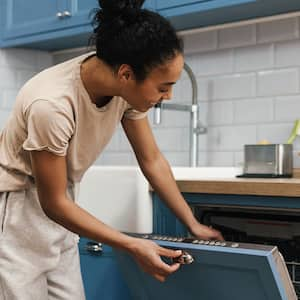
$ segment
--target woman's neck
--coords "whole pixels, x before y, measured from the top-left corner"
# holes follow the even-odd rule
[[[80,74],[82,82],[90,97],[91,101],[99,107],[105,106],[113,97],[119,95],[116,86],[116,81],[113,73],[111,69],[99,59],[95,56],[94,56],[84,61],[81,65]]]

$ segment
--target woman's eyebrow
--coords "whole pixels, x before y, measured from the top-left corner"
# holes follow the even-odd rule
[[[162,85],[173,85],[177,82],[164,82],[166,83],[162,83]]]

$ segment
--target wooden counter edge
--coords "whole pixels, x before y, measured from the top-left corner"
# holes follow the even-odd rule
[[[274,182],[266,181],[259,182],[255,181],[238,181],[204,180],[194,181],[178,180],[177,184],[181,192],[192,193],[224,194],[248,195],[267,196],[300,197],[300,182],[273,181]]]

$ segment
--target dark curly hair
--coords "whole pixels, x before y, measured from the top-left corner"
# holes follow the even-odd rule
[[[158,14],[149,10],[141,8],[145,0],[125,0],[121,1],[105,0],[98,0],[100,8],[96,10],[93,22],[94,26],[94,33],[91,40],[96,48],[96,55],[115,70],[122,64],[126,64],[130,65],[135,75],[136,81],[143,81],[152,69],[172,59],[179,53],[183,53],[183,46],[181,41],[177,36],[175,31],[171,24],[165,18]]]

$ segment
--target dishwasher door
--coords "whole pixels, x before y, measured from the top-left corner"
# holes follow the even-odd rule
[[[140,269],[131,256],[121,251],[115,249],[117,258],[134,300],[161,300],[165,299],[180,300],[184,299],[189,300],[221,300],[298,300],[283,259],[277,248],[272,246],[226,242],[195,240],[188,238],[178,238],[146,235],[141,238],[150,239],[164,247],[183,250],[188,256],[193,258],[193,262],[182,260],[189,263],[183,265],[163,283],[158,281]]]

